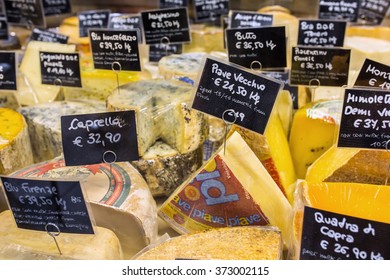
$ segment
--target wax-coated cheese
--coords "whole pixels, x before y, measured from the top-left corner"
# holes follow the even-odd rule
[[[239,134],[235,132],[227,139],[226,150],[221,149],[192,176],[178,188],[162,206],[159,211],[159,216],[169,223],[175,230],[182,234],[218,227],[229,227],[255,225],[273,225],[278,227],[282,233],[285,245],[289,247],[290,241],[292,210],[289,202],[253,152]]]
[[[33,163],[32,151],[26,123],[22,115],[14,110],[6,108],[0,108],[0,174],[8,174],[16,170]]]
[[[214,229],[198,233],[184,235],[170,239],[148,250],[137,256],[137,260],[168,260],[183,259],[206,260],[212,259],[223,260],[277,260],[282,258],[282,244],[280,232],[271,227],[259,227],[250,226],[246,227],[239,227]]]
[[[52,237],[45,232],[40,231],[26,230],[17,228],[10,210],[0,213],[0,259],[3,260],[118,260],[123,259],[121,248],[119,241],[115,234],[110,230],[100,227],[94,227],[95,235],[88,235],[61,233],[56,239],[62,254],[60,254]]]

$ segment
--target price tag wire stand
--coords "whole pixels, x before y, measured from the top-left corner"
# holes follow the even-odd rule
[[[48,235],[52,237],[55,243],[60,255],[62,255],[62,253],[58,243],[56,237],[60,235],[61,232],[59,228],[56,224],[52,223],[48,223],[45,225],[45,229]],[[49,226],[54,227],[56,231],[57,232],[51,231],[49,230]]]
[[[122,70],[122,67],[120,63],[116,61],[114,61],[111,66],[112,70],[116,75],[117,86],[118,94],[120,94],[120,89],[119,78],[119,74]]]
[[[229,125],[233,125],[236,121],[237,120],[237,116],[234,110],[232,109],[227,109],[229,110],[225,110],[222,115],[222,118],[225,124],[225,128],[224,139],[223,146],[224,154],[225,156],[226,148],[226,142],[227,138],[228,128]],[[230,116],[231,115],[233,114],[234,118],[234,121],[232,122],[230,122],[225,119],[225,115],[227,112]]]

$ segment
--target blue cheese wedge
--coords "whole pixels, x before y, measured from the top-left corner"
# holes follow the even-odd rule
[[[159,74],[165,78],[169,79],[177,77],[187,77],[193,80],[196,79],[201,67],[202,60],[206,54],[201,52],[194,52],[196,53],[173,54],[174,55],[165,56],[161,58],[158,64]]]

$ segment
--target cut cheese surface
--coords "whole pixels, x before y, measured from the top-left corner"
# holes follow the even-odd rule
[[[52,237],[45,232],[28,230],[21,229],[17,228],[11,211],[8,210],[0,213],[0,259],[5,260],[98,260],[119,260],[123,259],[121,248],[119,241],[115,234],[110,230],[100,227],[94,227],[95,235],[85,235],[61,233],[56,239],[63,255],[60,255]]]
[[[188,77],[194,81],[197,77],[200,70],[202,60],[206,53],[186,53],[178,55],[174,54],[175,55],[163,56],[158,63],[158,67],[160,75],[167,79],[178,77]]]
[[[204,52],[209,53],[213,51],[225,52],[223,41],[223,29],[219,27],[213,26],[209,26],[205,24],[193,24],[190,26],[191,36],[191,42],[183,45],[184,52]]]
[[[282,258],[282,245],[280,232],[271,227],[259,227],[249,226],[247,227],[239,227],[214,229],[198,233],[184,235],[170,239],[159,245],[144,252],[136,257],[137,260],[167,260],[184,259],[207,260],[211,259],[228,260],[277,260]]]
[[[171,225],[178,232],[184,234],[212,228],[257,225],[274,225],[280,229],[286,246],[290,244],[290,237],[292,210],[288,201],[256,156],[239,134],[235,132],[228,139],[226,145],[226,152],[221,148],[217,154],[212,158],[195,174],[179,188],[171,196],[160,208],[159,215]]]

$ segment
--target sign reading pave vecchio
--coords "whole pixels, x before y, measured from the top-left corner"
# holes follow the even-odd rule
[[[390,258],[390,225],[385,223],[367,220],[308,207],[304,207],[304,216],[302,238],[300,252],[300,259],[305,260],[389,260]]]
[[[298,45],[311,46],[337,47],[343,47],[345,34],[346,25],[346,21],[336,21],[314,20],[300,20],[299,22]]]
[[[388,91],[364,89],[346,89],[344,98],[343,109],[341,117],[339,137],[338,138],[338,147],[362,148],[373,149],[379,149],[386,150],[386,147],[390,149],[390,145],[386,144],[390,139],[390,92]]]
[[[17,88],[16,77],[16,71],[15,52],[0,52],[0,90],[16,90]]]
[[[41,0],[4,0],[4,3],[8,22],[11,23],[30,26],[41,27],[46,27],[46,24],[44,14],[44,10],[43,5]]]
[[[265,129],[278,93],[282,85],[281,82],[274,81],[262,76],[251,73],[238,66],[236,67],[214,59],[207,58],[205,62],[202,74],[198,85],[193,103],[192,108],[236,124],[258,133],[263,134]]]
[[[46,231],[46,225],[49,223],[55,224],[62,233],[94,234],[93,228],[83,195],[79,181],[75,181],[35,180],[29,179],[1,177],[6,195],[17,225],[19,228],[42,231]],[[54,227],[47,227],[49,231],[58,232]]]
[[[357,79],[354,86],[371,87],[378,88],[386,90],[390,90],[390,66],[368,59],[366,59],[360,71]]]
[[[117,69],[113,65],[114,62],[121,64],[121,70],[128,71],[141,71],[141,66],[139,57],[137,31],[135,30],[106,30],[90,29],[89,31],[94,64],[94,69],[107,69],[105,70]]]
[[[319,13],[318,18],[320,19],[341,20],[345,20],[349,22],[355,22],[357,21],[360,3],[361,0],[344,0],[340,1],[330,0],[319,0]]]
[[[300,47],[293,47],[292,54],[292,61],[290,81],[291,85],[303,85],[310,86],[308,85],[318,86],[318,81],[313,81],[318,79],[320,83],[320,86],[342,86],[348,84],[348,80],[350,57],[350,49],[328,48]]]
[[[170,9],[156,10],[151,11],[143,12],[141,14],[146,44],[172,43],[189,42],[190,40],[189,22],[187,10],[186,8],[174,8]]]
[[[65,116],[61,116],[61,125],[63,149],[65,162],[67,166],[94,164],[105,162],[107,163],[139,160],[135,116],[135,111],[119,111],[114,112]]]

